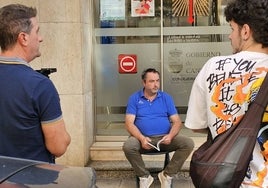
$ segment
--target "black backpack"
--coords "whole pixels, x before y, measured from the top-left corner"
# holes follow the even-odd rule
[[[248,110],[237,126],[233,126],[223,133],[219,135],[213,140],[209,130],[209,132],[207,141],[194,152],[190,164],[190,175],[196,188],[239,188],[247,172],[249,163],[252,158],[252,152],[256,143],[257,135],[261,124],[262,118],[268,102],[268,76],[266,76],[255,100],[250,105]]]

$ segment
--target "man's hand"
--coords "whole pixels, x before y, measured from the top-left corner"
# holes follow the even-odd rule
[[[152,148],[148,143],[152,141],[151,140],[149,137],[145,137],[141,140],[141,144],[142,148],[148,150]]]
[[[169,145],[170,144],[172,139],[171,135],[167,134],[169,135],[166,135],[162,138],[163,142],[162,140],[161,144]]]

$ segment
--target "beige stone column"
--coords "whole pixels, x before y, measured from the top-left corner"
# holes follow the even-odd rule
[[[94,134],[93,111],[92,62],[92,23],[93,17],[92,4],[92,0],[22,0],[18,1],[12,0],[1,0],[0,7],[12,3],[20,3],[38,8],[38,12],[40,27],[40,32],[44,40],[41,46],[41,50],[42,56],[31,63],[31,66],[35,69],[50,67],[57,68],[57,72],[50,75],[51,79],[55,85],[60,95],[63,113],[68,132],[70,133],[72,140],[67,152],[61,158],[57,159],[57,163],[70,165],[83,166],[89,161],[89,148],[93,142]]]

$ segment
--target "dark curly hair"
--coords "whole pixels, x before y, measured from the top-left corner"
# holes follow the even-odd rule
[[[263,48],[264,47],[268,47],[268,0],[231,0],[233,1],[229,2],[224,11],[225,16],[227,22],[233,21],[239,25],[241,27],[245,24],[249,25],[250,29],[251,29],[253,34],[253,38],[257,43],[261,43]]]

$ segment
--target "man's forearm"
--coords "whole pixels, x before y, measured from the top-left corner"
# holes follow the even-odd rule
[[[131,135],[138,139],[138,140],[142,141],[145,137],[134,124],[130,124],[132,125],[125,125],[127,126],[127,130],[130,134]]]
[[[181,125],[182,126],[180,123],[177,123],[173,124],[169,133],[173,139],[177,134],[178,134],[181,129]]]

